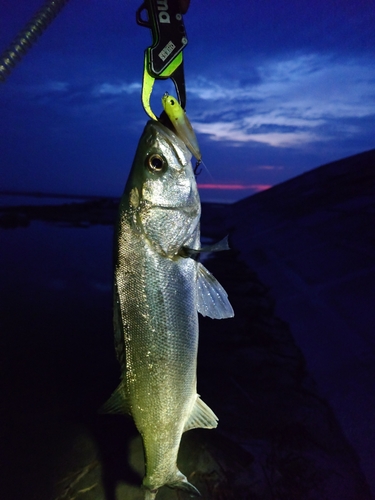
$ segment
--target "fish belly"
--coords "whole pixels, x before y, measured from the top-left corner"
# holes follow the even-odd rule
[[[146,475],[143,484],[152,490],[176,480],[177,468],[176,463],[179,446],[185,424],[190,415],[196,399],[196,367],[198,336],[198,323],[196,297],[196,262],[189,258],[167,258],[156,251],[137,233],[123,236],[116,267],[116,281],[124,336],[125,360],[123,377],[131,414],[143,439],[146,458]]]

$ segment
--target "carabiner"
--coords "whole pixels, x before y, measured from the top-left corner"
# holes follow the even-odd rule
[[[147,48],[145,52],[142,91],[142,103],[146,112],[152,119],[157,120],[156,115],[151,111],[150,100],[155,80],[171,78],[174,84],[179,102],[184,110],[186,106],[186,94],[183,63],[183,56],[182,52],[188,43],[182,15],[176,0],[146,0],[137,11],[136,16],[137,23],[142,26],[150,28],[152,32],[153,42],[151,46]],[[147,20],[142,17],[142,12],[147,12]]]

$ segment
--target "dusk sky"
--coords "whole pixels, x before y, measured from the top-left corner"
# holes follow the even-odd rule
[[[189,42],[184,54],[187,95],[187,113],[196,131],[206,167],[198,178],[202,200],[234,201],[295,176],[325,163],[375,148],[375,0],[278,0],[251,1],[191,0],[191,6],[184,19]],[[118,196],[122,193],[140,136],[148,118],[142,107],[140,97],[144,51],[151,43],[151,31],[135,24],[135,12],[142,0],[71,0],[4,83],[0,84],[0,190],[35,191]],[[0,0],[0,51],[4,50],[19,31],[44,2],[37,0]],[[151,106],[157,115],[162,111],[161,97],[165,91],[175,93],[171,81],[157,82]]]

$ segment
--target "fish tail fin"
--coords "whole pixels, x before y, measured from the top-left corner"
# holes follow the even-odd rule
[[[144,500],[154,500],[156,497],[158,490],[153,490],[153,491],[146,489],[145,491],[145,495]]]
[[[179,471],[177,469],[175,477],[169,481],[166,485],[171,488],[179,489],[184,491],[194,496],[201,496],[201,495],[198,489],[187,480],[186,476]]]
[[[192,496],[201,496],[199,490],[187,480],[186,476],[183,474],[176,468],[175,473],[171,474],[163,485],[167,486],[174,489],[179,489],[184,491],[188,493]],[[145,495],[144,500],[154,500],[156,496],[158,491],[158,487],[153,488],[147,479],[148,478],[144,478],[143,483],[143,487],[145,491]]]

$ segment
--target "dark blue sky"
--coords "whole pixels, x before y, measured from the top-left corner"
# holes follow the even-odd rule
[[[195,128],[207,168],[199,178],[203,200],[235,200],[292,177],[321,164],[375,147],[375,4],[373,0],[329,0],[313,2],[305,0],[269,0],[257,1],[191,0],[191,6],[184,19],[190,45],[184,51],[187,91],[187,113]],[[151,43],[150,31],[135,24],[135,12],[142,1],[95,0],[71,0],[0,88],[0,162],[1,174],[0,189],[110,195],[121,195],[140,135],[147,120],[140,99],[144,49]],[[12,39],[43,3],[37,0],[20,0],[16,2],[0,1],[0,49],[5,49]],[[157,83],[152,103],[156,115],[162,111],[160,99],[165,90],[174,93],[170,81]],[[222,189],[209,189],[217,183]]]

